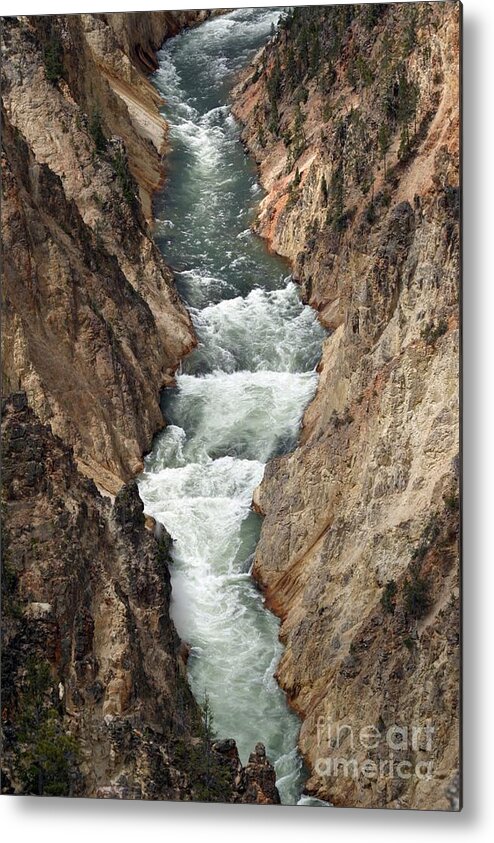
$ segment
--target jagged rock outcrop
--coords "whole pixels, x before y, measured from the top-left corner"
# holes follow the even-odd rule
[[[279,802],[272,768],[259,745],[246,768],[241,768],[234,740],[229,742],[230,763],[225,764],[225,752],[205,734],[201,712],[188,687],[180,642],[169,616],[170,586],[167,533],[157,540],[144,524],[143,506],[133,481],[118,492],[114,505],[100,495],[92,481],[79,474],[70,448],[39,421],[28,406],[25,393],[16,393],[3,404],[2,573],[2,791],[102,797],[262,802]]]
[[[145,52],[187,23],[202,19],[197,12],[164,15],[144,26],[147,16],[87,15],[3,18],[2,22],[2,103],[3,373],[4,392],[23,388],[42,421],[49,421],[54,431],[73,446],[80,468],[113,493],[140,468],[142,454],[163,422],[158,401],[160,387],[170,383],[178,363],[195,342],[190,319],[176,293],[171,274],[152,239],[146,218],[150,216],[150,196],[163,178],[162,156],[166,148],[166,124],[158,112],[159,96],[139,67]],[[149,42],[149,28],[155,24],[154,41]]]
[[[281,638],[286,646],[276,676],[303,720],[299,744],[311,771],[308,790],[337,806],[458,808],[459,722],[459,561],[458,557],[459,383],[459,6],[455,2],[299,9],[289,15],[234,93],[234,112],[245,125],[243,139],[257,161],[266,193],[254,227],[276,251],[290,258],[306,299],[317,309],[330,334],[324,345],[317,395],[306,412],[298,449],[270,462],[253,502],[265,518],[253,568],[269,603],[282,619]],[[395,724],[409,729],[406,747],[391,746],[386,731]],[[391,758],[406,763],[407,777],[378,766]],[[378,742],[363,744],[358,738],[360,729],[378,729]],[[353,762],[349,770],[330,768],[341,759]],[[413,726],[422,729],[415,743],[410,739]]]

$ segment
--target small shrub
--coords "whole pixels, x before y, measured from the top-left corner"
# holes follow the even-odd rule
[[[100,113],[97,109],[92,114],[89,123],[89,132],[95,144],[96,150],[99,152],[103,152],[106,148],[107,144],[107,140],[102,127],[102,121]]]
[[[63,52],[61,43],[58,38],[53,37],[44,49],[43,56],[44,60],[45,72],[47,80],[53,84],[56,84],[61,78],[63,71],[63,65],[62,60]]]
[[[443,499],[446,507],[450,512],[454,512],[458,511],[459,507],[459,495],[456,493],[448,493],[443,496]]]
[[[381,605],[384,611],[390,614],[394,614],[395,608],[395,599],[397,591],[397,584],[393,579],[387,582],[381,597]]]
[[[375,205],[372,201],[366,208],[365,217],[366,221],[369,225],[373,225],[377,218],[376,210]]]
[[[135,199],[135,193],[132,179],[128,167],[127,161],[125,155],[119,148],[113,157],[112,164],[127,204],[132,205]]]
[[[404,587],[404,597],[405,609],[408,615],[418,619],[424,615],[429,607],[428,586],[427,580],[421,576],[417,570],[414,570],[409,578],[405,580]]]

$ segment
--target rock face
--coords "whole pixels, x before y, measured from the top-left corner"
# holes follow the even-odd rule
[[[158,541],[145,527],[142,503],[134,481],[120,489],[113,507],[77,469],[70,449],[37,419],[28,406],[25,393],[15,393],[3,406],[2,664],[3,792],[28,792],[101,797],[263,802],[278,802],[273,769],[258,746],[247,767],[242,769],[234,741],[227,742],[236,763],[225,765],[224,754],[204,731],[201,712],[188,687],[181,645],[169,616],[170,582],[168,567],[169,538],[164,532]],[[32,775],[32,766],[42,768],[41,785]]]
[[[186,677],[187,644],[180,642],[170,617],[169,537],[160,524],[148,531],[135,482],[130,482],[162,421],[158,400],[160,386],[170,383],[179,361],[195,342],[190,320],[175,291],[171,273],[150,237],[151,195],[162,179],[167,126],[158,112],[159,97],[143,73],[155,66],[154,49],[184,26],[202,21],[210,12],[188,12],[12,18],[2,20],[2,89],[3,385],[2,438],[2,792],[129,798],[278,803],[274,771],[259,747],[243,769],[234,741],[229,741],[229,759],[207,729],[203,711],[191,694]],[[113,506],[93,482],[116,495]]]
[[[459,5],[452,2],[299,9],[288,15],[278,34],[258,56],[234,95],[234,112],[244,124],[243,140],[257,161],[266,193],[255,227],[276,251],[290,258],[306,299],[317,309],[330,334],[324,345],[317,396],[306,411],[299,447],[292,453],[272,460],[255,495],[254,504],[265,517],[253,569],[270,605],[282,618],[281,637],[286,647],[276,675],[303,720],[299,744],[310,769],[309,791],[337,806],[458,808],[459,700],[458,405],[459,401]],[[399,747],[390,730],[394,725],[409,728]],[[407,762],[397,773],[385,764]],[[372,734],[361,739],[361,728]]]
[[[137,58],[180,27],[197,19],[196,12],[160,15],[154,23],[147,16],[83,15],[2,19],[2,109],[3,173],[2,234],[4,246],[3,301],[3,392],[22,388],[42,421],[49,421],[54,431],[73,447],[81,469],[113,493],[140,468],[142,454],[163,422],[158,401],[160,387],[170,382],[181,357],[190,350],[195,341],[189,317],[177,296],[170,272],[153,242],[148,224],[151,194],[163,178],[161,159],[166,147],[166,125],[158,111],[159,96],[139,68]],[[154,42],[148,39],[154,26]]]

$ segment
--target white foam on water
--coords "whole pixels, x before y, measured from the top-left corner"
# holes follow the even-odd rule
[[[172,537],[172,616],[182,638],[191,644],[188,677],[198,701],[207,690],[219,738],[235,737],[244,764],[257,741],[262,741],[276,771],[281,800],[289,805],[298,803],[305,775],[297,746],[299,723],[274,677],[281,652],[278,619],[267,610],[250,574],[261,523],[251,506],[253,492],[262,479],[267,459],[295,445],[304,408],[313,396],[317,381],[315,368],[324,334],[313,311],[301,303],[296,285],[284,277],[281,262],[268,254],[249,228],[249,207],[261,192],[254,173],[241,149],[237,124],[228,105],[228,92],[236,73],[250,59],[268,36],[282,9],[239,9],[171,39],[159,53],[160,66],[153,78],[165,101],[164,111],[169,122],[172,161],[163,211],[158,213],[157,238],[167,258],[177,266],[176,283],[189,308],[199,343],[164,398],[164,413],[169,424],[156,439],[138,483],[146,511],[163,523]]]
[[[317,382],[316,372],[261,371],[241,371],[229,373],[218,371],[199,377],[185,374],[177,376],[177,391],[167,408],[167,416],[173,423],[182,426],[188,433],[184,451],[187,459],[196,462],[228,454],[264,462],[277,452],[295,444],[303,410],[314,394]]]
[[[191,363],[205,367],[230,372],[247,367],[254,371],[259,371],[266,367],[267,360],[272,371],[301,372],[318,362],[324,332],[313,309],[303,306],[296,285],[290,281],[286,287],[278,290],[268,291],[260,287],[253,290],[246,296],[225,300],[202,309],[192,309],[191,314],[199,341],[199,348]]]

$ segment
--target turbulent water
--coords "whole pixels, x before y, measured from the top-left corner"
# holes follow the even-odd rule
[[[305,775],[297,748],[298,724],[273,676],[281,652],[277,619],[266,609],[249,573],[261,523],[251,509],[252,494],[269,458],[294,446],[304,408],[314,393],[323,332],[311,308],[303,306],[283,262],[269,253],[249,227],[261,195],[255,171],[239,143],[239,128],[231,114],[227,99],[236,75],[265,41],[281,10],[253,9],[231,12],[169,41],[159,55],[159,68],[153,80],[166,99],[163,111],[170,125],[169,182],[157,206],[157,241],[174,270],[179,291],[189,307],[200,345],[183,364],[175,389],[164,392],[163,409],[169,425],[157,439],[140,478],[140,491],[147,511],[164,524],[174,539],[172,574],[173,593],[172,614],[181,637],[192,644],[188,675],[198,701],[208,694],[218,737],[234,737],[244,763],[257,741],[262,741],[275,767],[282,802],[290,804],[299,801]]]

